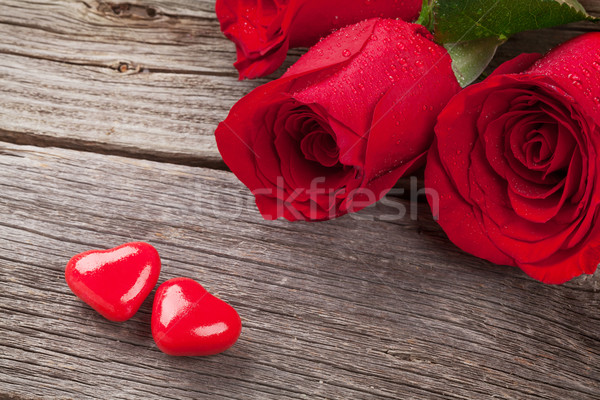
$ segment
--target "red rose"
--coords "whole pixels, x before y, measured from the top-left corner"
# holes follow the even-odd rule
[[[465,251],[498,264],[518,266],[531,276],[546,283],[559,284],[579,275],[594,273],[600,260],[600,224],[598,220],[600,199],[600,126],[600,33],[591,33],[567,42],[540,59],[541,55],[523,55],[503,65],[485,81],[467,88],[454,98],[440,115],[436,131],[436,142],[429,155],[425,181],[427,187],[440,193],[439,209],[430,196],[430,202],[440,224],[453,242]]]
[[[421,9],[422,0],[265,0],[216,0],[216,11],[223,33],[237,45],[238,61],[234,64],[240,74],[240,79],[261,77],[273,72],[284,62],[289,48],[300,47],[309,47],[317,43],[321,37],[326,36],[334,30],[367,19],[376,17],[389,18],[400,18],[406,21],[415,21]]]
[[[340,30],[315,46],[305,55],[281,78],[256,89],[237,103],[216,131],[217,144],[225,162],[244,184],[255,194],[258,207],[266,219],[286,218],[290,220],[324,220],[360,210],[381,198],[404,173],[422,164],[433,137],[436,116],[460,87],[451,69],[451,59],[444,48],[435,44],[426,28],[398,20],[372,19]]]

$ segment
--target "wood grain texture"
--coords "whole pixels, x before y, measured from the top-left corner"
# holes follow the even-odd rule
[[[222,36],[214,12],[214,0],[115,1],[83,0],[1,0],[0,5],[0,129],[0,139],[16,143],[79,149],[191,165],[224,168],[213,137],[215,126],[227,116],[229,109],[237,100],[267,79],[250,82],[238,82],[232,64],[235,59],[234,45]],[[493,66],[526,51],[544,52],[556,44],[597,27],[591,24],[575,24],[568,27],[518,35],[501,48]],[[596,0],[581,0],[590,12],[600,15],[600,2]],[[288,59],[286,66],[293,62],[301,52],[296,50]],[[279,76],[285,67],[272,76]]]
[[[0,275],[0,398],[228,399],[600,399],[600,273],[557,287],[539,285],[515,269],[495,266],[462,253],[449,243],[424,204],[415,204],[419,219],[392,218],[401,207],[411,208],[407,200],[389,199],[368,211],[327,223],[311,224],[262,221],[247,190],[230,173],[214,170],[224,168],[213,139],[213,130],[237,99],[268,79],[238,83],[233,67],[234,47],[221,34],[213,12],[214,0],[115,0],[0,0]],[[73,296],[63,279],[64,265],[73,254],[92,248],[108,248],[134,239],[154,243],[164,260],[160,282],[179,276],[192,277],[239,310],[245,326],[239,343],[224,354],[208,358],[174,358],[163,355],[153,344],[149,326],[152,295],[133,319],[122,324],[107,322]],[[524,51],[543,52],[561,42],[598,26],[577,23],[568,27],[518,35],[501,49],[492,67]],[[600,16],[600,1],[581,0],[590,11]],[[287,66],[302,53],[296,50],[288,59]]]
[[[363,399],[472,399],[493,397],[503,399],[600,399],[600,276],[581,278],[561,287],[546,286],[531,280],[516,269],[495,266],[465,255],[448,243],[424,206],[419,205],[417,220],[383,221],[408,203],[391,199],[358,215],[320,224],[265,222],[259,216],[246,189],[230,173],[218,171],[73,151],[0,144],[0,287],[0,396],[58,398]],[[65,264],[72,255],[91,248],[106,248],[133,240],[145,240],[155,245],[164,260],[160,282],[179,276],[192,277],[238,309],[245,325],[240,341],[224,354],[208,358],[172,358],[157,351],[150,334],[151,296],[132,320],[124,323],[109,323],[71,294],[63,278]]]

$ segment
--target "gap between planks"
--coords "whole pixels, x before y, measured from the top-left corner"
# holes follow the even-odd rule
[[[505,399],[588,399],[600,395],[600,338],[595,328],[600,318],[599,275],[581,278],[561,287],[545,286],[526,277],[517,269],[495,266],[462,253],[448,242],[423,205],[419,206],[419,220],[381,221],[381,216],[390,211],[381,204],[356,216],[318,224],[264,222],[253,206],[251,197],[231,173],[67,150],[0,144],[0,168],[4,177],[0,185],[1,236],[10,239],[0,242],[0,316],[0,392],[44,396],[91,397],[99,390],[112,398],[131,398],[143,393],[149,397],[273,398],[432,399],[477,398],[491,393]],[[189,276],[201,280],[211,291],[238,308],[246,326],[241,341],[230,352],[211,359],[174,359],[163,356],[153,345],[148,333],[151,299],[130,322],[115,325],[98,317],[70,293],[61,274],[69,256],[90,247],[105,247],[132,239],[149,241],[158,247],[164,262],[161,282],[174,276]]]
[[[232,64],[235,59],[235,48],[221,33],[214,12],[214,0],[114,1],[78,0],[50,0],[42,3],[30,0],[3,0],[0,6],[0,81],[3,91],[0,107],[0,139],[10,143],[60,147],[186,165],[224,169],[213,135],[216,125],[226,117],[231,106],[246,93],[270,79],[239,82]],[[594,28],[593,24],[576,24],[558,29],[551,29],[518,35],[501,48],[491,68],[523,51],[543,51],[571,37]],[[278,77],[303,51],[293,50],[283,68],[271,77]],[[590,13],[600,14],[600,4],[595,0],[583,0]]]

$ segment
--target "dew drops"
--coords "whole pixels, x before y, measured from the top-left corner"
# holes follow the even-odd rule
[[[350,57],[352,53],[351,52],[350,50],[346,49],[344,51],[343,49],[342,55],[345,57]]]
[[[595,97],[594,100],[595,104],[599,107],[600,107],[600,97]]]
[[[577,86],[578,87],[582,87],[582,84],[579,76],[575,74],[569,74],[568,77],[572,81],[573,85]]]

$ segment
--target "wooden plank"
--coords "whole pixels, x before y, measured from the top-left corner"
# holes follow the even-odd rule
[[[384,221],[409,203],[391,199],[360,214],[325,223],[263,222],[246,190],[231,173],[67,150],[0,144],[0,398],[70,398],[351,399],[458,399],[492,397],[504,399],[585,399],[600,398],[600,276],[582,278],[561,287],[546,286],[531,280],[516,269],[494,266],[461,253],[446,240],[423,204],[418,205],[418,217]],[[109,323],[74,297],[63,280],[64,265],[73,254],[92,248],[106,248],[133,240],[144,240],[156,245],[164,261],[160,282],[179,275],[194,278],[238,309],[245,325],[240,341],[223,355],[207,358],[175,358],[166,356],[155,348],[149,330],[151,296],[132,320],[124,323]]]
[[[200,165],[224,168],[213,138],[214,127],[227,115],[232,104],[254,87],[267,81],[238,82],[232,64],[235,59],[234,46],[221,35],[214,13],[214,0],[115,1],[81,0],[3,0],[0,5],[0,85],[3,89],[0,100],[0,140],[18,143],[80,149],[192,165]],[[597,27],[591,24],[575,24],[566,28],[519,35],[501,49],[495,65],[524,51],[542,52],[567,39]],[[596,0],[581,0],[592,13],[600,15],[600,3]],[[301,52],[295,51],[288,59],[288,66]],[[285,67],[272,76],[279,76]]]
[[[3,93],[0,108],[0,139],[16,143],[54,146],[125,155],[192,165],[217,166],[222,165],[213,135],[216,126],[227,114],[227,110],[252,83],[238,83],[233,77],[223,77],[158,73],[144,73],[125,77],[110,69],[65,64],[57,68],[55,63],[45,60],[27,59],[27,68],[23,68],[23,57],[5,55],[0,59]]]
[[[234,60],[234,46],[221,33],[214,12],[214,0],[135,1],[55,0],[40,2],[32,0],[3,0],[0,6],[0,32],[2,39],[1,52],[65,63],[115,68],[121,62],[131,62],[132,66],[137,66],[151,70],[236,76],[231,64]]]
[[[246,93],[266,80],[238,83],[236,71],[231,65],[235,59],[234,46],[221,34],[214,12],[214,1],[166,1],[119,9],[116,2],[61,0],[44,2],[9,0],[0,3],[0,84],[3,88],[0,110],[0,139],[10,142],[83,149],[179,163],[223,168],[213,135],[216,125],[225,118],[231,106]]]

